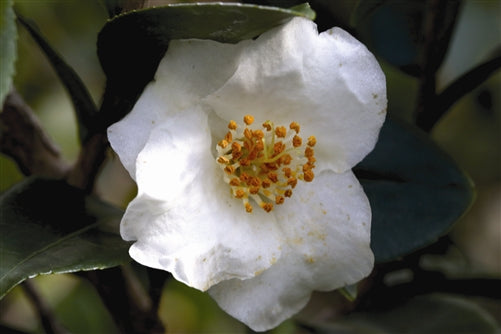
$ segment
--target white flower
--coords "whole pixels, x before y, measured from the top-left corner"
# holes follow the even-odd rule
[[[372,150],[385,117],[386,103],[385,78],[373,55],[359,42],[338,27],[319,34],[314,23],[302,18],[295,18],[286,24],[262,34],[259,38],[234,44],[224,44],[208,40],[173,40],[158,68],[154,81],[148,85],[132,111],[121,121],[108,129],[109,142],[138,186],[138,196],[129,204],[121,224],[121,235],[126,240],[135,240],[129,254],[141,264],[171,272],[176,279],[192,287],[209,293],[225,311],[257,331],[273,328],[303,308],[313,290],[327,291],[355,283],[369,274],[373,266],[373,256],[370,246],[371,213],[369,203],[351,168]]]

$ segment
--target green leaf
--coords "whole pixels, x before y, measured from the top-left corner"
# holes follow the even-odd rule
[[[358,176],[371,203],[373,218],[372,222],[371,243],[377,262],[384,262],[396,259],[434,242],[449,231],[454,223],[470,206],[474,197],[473,184],[463,171],[423,133],[415,128],[388,117],[380,133],[379,140],[373,152],[354,168],[354,172]]]
[[[114,231],[117,227],[123,212],[92,197],[86,197],[83,191],[70,186],[63,181],[34,178],[29,178],[15,186],[0,197],[0,210],[2,214],[0,222],[0,299],[16,285],[28,278],[42,274],[63,273],[106,268],[116,266],[129,261],[128,250],[130,245],[122,240]]]
[[[217,3],[179,4],[130,12],[116,17],[108,22],[100,32],[98,40],[98,56],[108,80],[101,110],[105,119],[101,121],[104,127],[117,121],[129,112],[147,83],[151,81],[159,63],[167,49],[170,40],[195,38],[200,39],[208,39],[228,43],[236,43],[243,40],[253,38],[270,29],[285,22],[295,16],[301,16],[313,19],[313,11],[306,5],[289,9],[242,4]]]
[[[12,80],[15,70],[15,63],[17,56],[17,31],[15,21],[15,14],[12,7],[13,5],[13,0],[2,0],[0,3],[0,76],[0,106],[3,105],[4,100],[11,88]]]
[[[328,334],[399,334],[403,333],[410,334],[435,333],[446,334],[468,333],[483,334],[494,334],[499,333],[497,324],[491,315],[474,303],[462,298],[448,295],[434,294],[416,297],[397,307],[387,310],[356,312],[351,314],[336,322],[317,324],[302,323],[301,325],[310,329],[312,333]]]
[[[370,1],[358,0],[352,11],[350,18],[350,25],[355,27],[365,20],[380,7],[391,0],[374,0]]]
[[[51,46],[35,25],[18,15],[18,20],[27,30],[45,54],[68,92],[74,107],[78,122],[80,140],[84,141],[87,137],[94,129],[92,124],[97,113],[97,109],[86,87],[78,75]]]

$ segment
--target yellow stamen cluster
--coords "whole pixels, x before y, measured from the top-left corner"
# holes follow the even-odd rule
[[[229,131],[216,147],[218,155],[217,160],[224,172],[224,179],[230,186],[233,196],[242,200],[246,211],[250,213],[254,209],[249,200],[250,198],[265,211],[270,212],[274,206],[282,204],[286,197],[291,197],[298,180],[310,182],[314,179],[313,170],[315,166],[314,147],[316,143],[316,138],[310,135],[305,146],[299,134],[300,126],[295,122],[290,123],[289,130],[284,126],[275,126],[271,121],[267,121],[262,124],[263,129],[251,129],[254,119],[253,115],[245,115],[243,119],[245,126],[242,130],[234,120],[229,122],[228,127]]]

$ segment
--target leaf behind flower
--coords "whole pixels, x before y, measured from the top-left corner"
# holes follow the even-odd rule
[[[0,210],[1,214],[0,227],[0,299],[16,285],[28,278],[41,274],[62,273],[108,268],[130,261],[128,254],[129,243],[124,242],[119,235],[113,232],[113,226],[118,230],[118,223],[123,212],[92,197],[86,197],[84,192],[68,185],[64,181],[43,179],[34,177],[25,180],[12,188],[0,197]]]
[[[431,244],[447,233],[470,206],[474,198],[473,184],[467,175],[421,131],[392,118],[388,118],[381,131],[379,139],[374,150],[361,162],[354,169],[369,199],[372,209],[373,217],[371,234],[371,245],[378,263],[391,261]]]
[[[200,3],[198,4],[177,4],[128,12],[117,16],[108,22],[99,33],[98,44],[98,57],[108,80],[101,110],[103,119],[101,121],[102,126],[106,127],[122,118],[129,112],[148,82],[152,80],[158,65],[172,39],[208,39],[228,43],[236,43],[243,40],[255,38],[262,33],[296,16],[314,19],[314,11],[306,4],[287,9],[246,4],[231,3]]]

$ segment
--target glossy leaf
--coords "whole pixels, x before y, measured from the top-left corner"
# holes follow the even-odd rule
[[[12,7],[13,5],[13,0],[7,0],[3,1],[0,1],[0,74],[0,105],[3,105],[3,101],[10,90],[15,69],[15,61],[17,57],[17,31],[15,21],[15,14]]]
[[[236,43],[242,40],[253,38],[295,16],[302,16],[312,19],[315,13],[306,5],[298,6],[288,10],[280,8],[234,3],[202,3],[200,4],[178,4],[135,11],[120,15],[109,21],[100,32],[98,40],[98,55],[107,79],[107,85],[101,109],[105,118],[101,122],[105,127],[118,120],[128,113],[146,85],[153,77],[159,62],[166,51],[170,40],[195,38],[200,39],[209,39],[221,42]]]
[[[76,72],[64,60],[49,43],[34,24],[19,16],[17,20],[25,27],[47,57],[62,83],[68,91],[76,113],[78,124],[80,139],[84,141],[91,131],[93,131],[93,120],[97,113],[97,109],[86,87]]]
[[[370,201],[373,214],[371,244],[377,262],[384,262],[396,259],[432,243],[449,231],[454,223],[469,207],[474,197],[473,186],[470,180],[447,155],[442,152],[425,134],[414,128],[389,117],[383,127],[376,147],[354,170],[361,182]]]
[[[123,212],[92,197],[86,197],[83,191],[72,187],[62,181],[33,178],[29,178],[12,188],[0,197],[0,211],[2,215],[0,222],[0,298],[16,285],[28,278],[41,274],[62,273],[108,268],[130,261],[128,254],[129,243],[124,242],[116,232]]]

